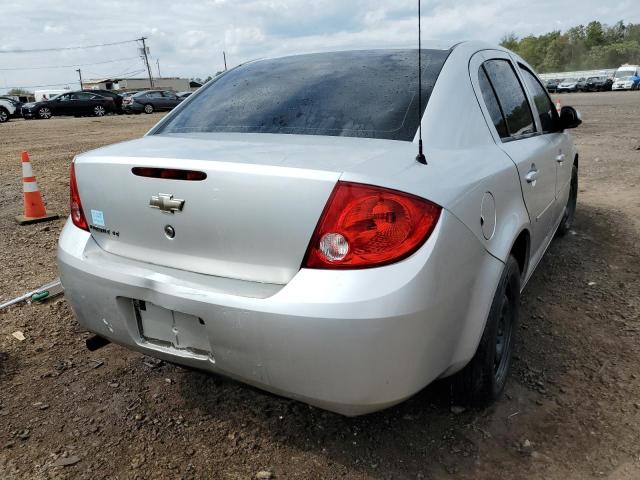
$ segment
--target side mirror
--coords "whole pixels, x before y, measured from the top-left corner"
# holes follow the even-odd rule
[[[560,122],[561,130],[570,129],[578,127],[582,122],[581,116],[579,112],[574,108],[570,106],[565,106],[561,108],[560,117]]]

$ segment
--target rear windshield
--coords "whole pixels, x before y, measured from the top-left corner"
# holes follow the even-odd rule
[[[341,52],[301,55],[249,63],[228,72],[193,95],[188,104],[153,133],[229,132],[294,134],[360,137],[412,141],[418,128],[417,50],[378,50]],[[423,110],[449,52],[444,50],[422,50],[423,78]]]

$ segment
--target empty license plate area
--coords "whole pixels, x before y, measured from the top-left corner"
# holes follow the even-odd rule
[[[133,300],[133,305],[141,336],[147,341],[161,346],[190,351],[200,354],[210,354],[211,350],[207,335],[205,323],[202,318],[167,309],[141,300]]]

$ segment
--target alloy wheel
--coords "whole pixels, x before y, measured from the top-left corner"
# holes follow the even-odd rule
[[[0,123],[3,123],[7,121],[8,119],[8,115],[6,111],[2,109],[0,109]]]
[[[145,113],[149,114],[153,113],[153,106],[149,104],[146,104],[144,108]]]
[[[51,118],[52,115],[50,109],[46,107],[43,107],[39,109],[38,113],[41,119],[47,119]]]
[[[105,115],[105,108],[102,106],[99,105],[94,107],[94,115],[100,117]]]

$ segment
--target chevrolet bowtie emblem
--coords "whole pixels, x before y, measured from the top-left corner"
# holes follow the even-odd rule
[[[158,195],[152,195],[149,204],[150,208],[157,208],[166,213],[174,213],[177,211],[182,211],[185,201],[181,199],[174,199],[172,194],[159,193]]]

